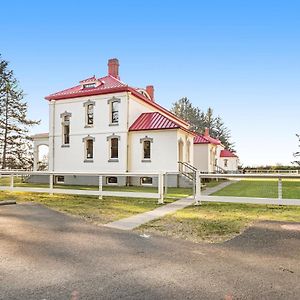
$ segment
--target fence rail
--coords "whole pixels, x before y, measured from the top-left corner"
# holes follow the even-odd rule
[[[145,198],[151,198],[158,199],[158,203],[160,204],[164,203],[164,177],[163,173],[141,172],[71,172],[31,171],[23,171],[13,170],[5,171],[0,170],[0,177],[9,177],[10,179],[9,186],[0,186],[0,190],[44,193],[55,194],[89,195],[96,196],[100,199],[104,196],[124,197]],[[111,177],[109,176],[124,177],[157,177],[158,181],[157,193],[122,191],[103,191],[103,177]],[[54,176],[75,176],[73,175],[79,176],[94,177],[98,177],[98,190],[89,190],[74,189],[54,188]],[[49,187],[17,187],[14,183],[14,177],[34,176],[32,175],[49,176]]]

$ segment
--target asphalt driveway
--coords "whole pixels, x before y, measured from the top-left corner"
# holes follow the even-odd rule
[[[245,231],[242,235],[228,242],[216,245],[198,244],[160,237],[145,238],[131,232],[125,232],[88,224],[77,218],[71,217],[34,204],[0,206],[0,299],[50,299],[164,299],[300,299],[300,225],[275,222],[265,222],[259,223]]]

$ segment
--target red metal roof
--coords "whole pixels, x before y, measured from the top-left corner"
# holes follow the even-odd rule
[[[135,88],[130,87],[126,84],[114,77],[110,75],[103,77],[96,80],[102,83],[102,84],[95,87],[87,88],[82,88],[82,84],[73,87],[56,93],[51,94],[45,97],[46,100],[60,100],[78,97],[82,97],[89,96],[122,92],[132,92],[130,93],[144,102],[160,111],[173,118],[188,128],[189,124],[187,122],[181,119],[160,105],[143,95]],[[80,82],[81,83],[95,78],[91,77]]]
[[[237,157],[237,155],[230,151],[225,149],[226,150],[221,150],[220,155],[220,157]]]
[[[216,145],[220,145],[221,143],[221,141],[217,139],[215,139],[209,136],[199,135],[198,135],[194,137],[194,144],[211,144],[209,143]]]
[[[135,131],[152,130],[173,129],[179,129],[179,128],[188,132],[192,134],[194,134],[195,133],[191,132],[176,122],[170,119],[158,112],[152,112],[150,113],[143,113],[136,119],[134,123],[130,126],[129,131]]]

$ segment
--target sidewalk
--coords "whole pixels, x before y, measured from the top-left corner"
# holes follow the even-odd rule
[[[157,208],[151,211],[139,214],[126,218],[106,224],[104,226],[117,229],[124,230],[131,230],[155,219],[163,217],[167,214],[172,213],[191,205],[195,202],[193,196],[181,199],[174,202]],[[209,195],[233,183],[233,181],[227,181],[229,182],[224,182],[212,188],[205,189],[202,193],[204,195]]]

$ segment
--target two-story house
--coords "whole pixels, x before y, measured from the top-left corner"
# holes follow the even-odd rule
[[[193,141],[195,134],[189,130],[189,124],[176,116],[156,102],[154,98],[154,88],[150,85],[145,88],[134,88],[121,81],[119,75],[119,61],[111,58],[108,62],[108,74],[100,79],[94,76],[80,81],[78,85],[52,94],[44,98],[49,102],[49,134],[40,134],[33,137],[35,144],[35,171],[38,166],[38,149],[40,145],[49,145],[49,170],[57,172],[105,172],[109,173],[128,172],[178,172],[178,161],[194,163],[194,152]],[[74,176],[58,176],[55,180],[69,184],[78,183],[84,183],[97,184],[97,178],[92,179],[80,178]],[[105,180],[105,184],[124,184],[124,177],[108,176]],[[152,184],[152,177],[136,178],[134,184]],[[173,177],[174,185],[178,183],[178,178]]]

